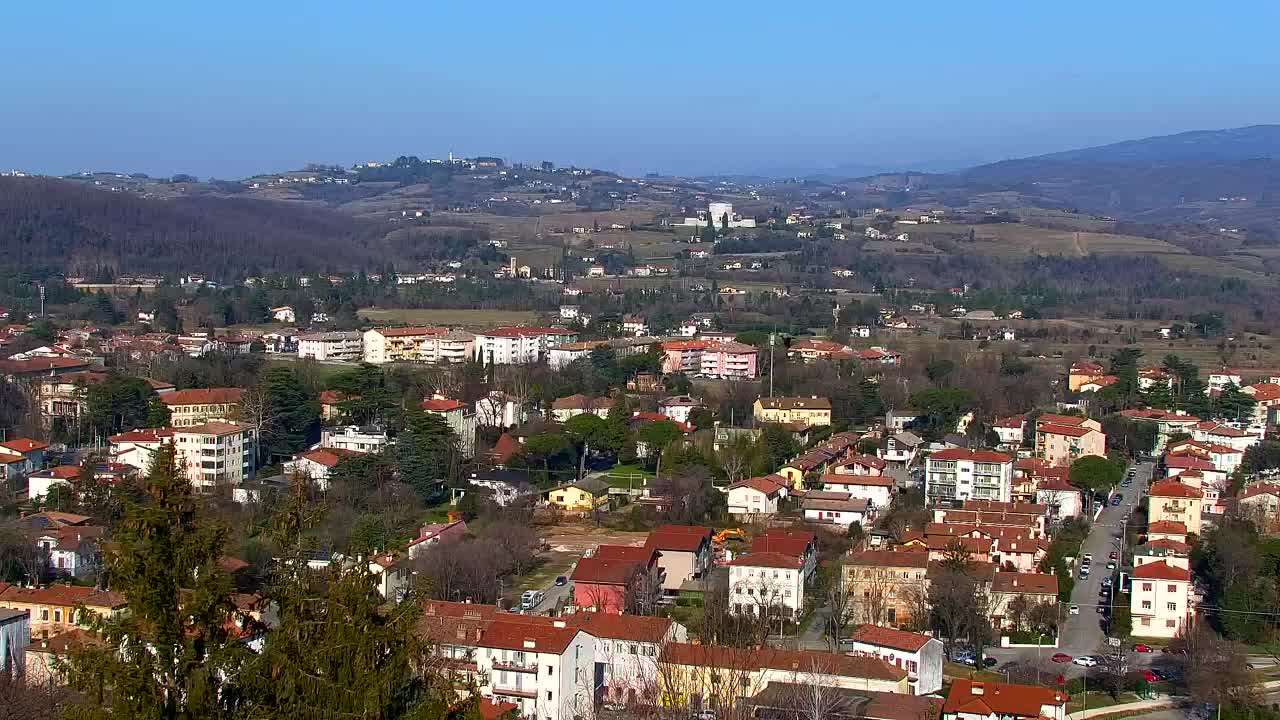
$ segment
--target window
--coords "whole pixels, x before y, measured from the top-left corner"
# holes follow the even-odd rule
[[[1153,589],[1153,583],[1142,583],[1142,592],[1151,592]]]
[[[62,610],[54,610],[54,622],[62,622]]]
[[[1151,618],[1143,617],[1145,618],[1141,618],[1141,625],[1144,626],[1150,626],[1151,622]]]
[[[552,701],[552,691],[548,690],[547,692],[546,690],[546,699],[548,702]]]
[[[1167,608],[1167,610],[1172,611],[1176,611],[1177,609],[1177,604],[1173,602],[1170,602],[1166,604]]]
[[[1172,584],[1171,584],[1167,586],[1167,591],[1171,593],[1176,593],[1177,591],[1177,586]]]
[[[44,621],[48,621],[49,617],[49,613],[48,609],[41,609],[41,619]]]
[[[637,655],[638,653],[637,645],[633,644],[632,643],[629,647],[630,654],[633,655]]]
[[[1168,628],[1172,628],[1176,626],[1176,621],[1171,619],[1170,620],[1166,620],[1166,627]]]
[[[1148,610],[1152,609],[1152,602],[1150,601],[1142,601],[1142,608]]]
[[[551,677],[554,673],[554,667],[549,665],[547,667],[546,665],[547,675]]]

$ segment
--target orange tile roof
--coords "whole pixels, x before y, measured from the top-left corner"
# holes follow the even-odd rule
[[[560,654],[570,645],[581,630],[575,627],[568,627],[566,623],[536,616],[510,616],[500,614],[483,630],[477,646],[531,652]],[[557,627],[557,623],[564,624],[564,627]]]
[[[596,548],[593,557],[601,560],[633,562],[647,566],[653,563],[657,549],[650,546],[633,546],[602,544]]]
[[[1037,424],[1037,432],[1041,433],[1074,437],[1081,437],[1095,431],[1087,427],[1051,424]]]
[[[206,388],[178,390],[156,396],[166,405],[171,406],[213,404],[232,404],[240,402],[244,392],[244,388],[225,387],[221,388]]]
[[[764,648],[734,648],[722,646],[682,643],[667,643],[662,650],[659,661],[682,665],[751,670],[763,668],[785,671],[809,672],[819,667],[822,674],[890,681],[899,681],[906,678],[906,671],[878,658],[863,656],[851,656],[817,651]]]
[[[1163,520],[1149,523],[1147,530],[1148,534],[1154,533],[1161,534],[1187,534],[1187,529],[1185,523],[1178,521]]]
[[[578,562],[570,578],[575,582],[609,585],[626,585],[641,569],[643,564],[632,560],[613,560],[594,557],[583,557]]]
[[[442,398],[429,398],[423,400],[419,406],[422,410],[432,412],[447,412],[459,409],[465,407],[464,403],[457,400]]]
[[[728,489],[731,490],[743,487],[749,487],[767,495],[779,494],[783,488],[787,486],[785,479],[778,476],[778,480],[774,480],[771,476],[765,476],[750,478],[740,481],[729,486]]]
[[[992,592],[1024,594],[1058,595],[1058,579],[1056,575],[1039,573],[1001,572],[997,571],[993,576],[992,587]]]
[[[1083,417],[1045,413],[1037,417],[1036,422],[1037,426],[1044,424],[1048,424],[1070,426],[1077,426],[1082,424],[1088,419]]]
[[[927,568],[929,561],[927,552],[923,551],[899,550],[865,550],[852,553],[845,564],[866,567],[913,567],[921,569]]]
[[[696,526],[674,525],[669,524],[660,526],[651,531],[645,545],[660,550],[694,552],[705,542],[710,543],[712,534],[711,528],[703,526]]]
[[[348,449],[334,448],[317,448],[300,454],[299,458],[304,458],[328,468],[334,468],[343,460],[365,455],[365,453]]]
[[[954,679],[943,708],[943,714],[955,714],[960,713],[984,716],[995,715],[1019,718],[1040,718],[1042,705],[1061,706],[1067,702],[1068,696],[1065,692],[1044,687],[1006,683],[976,681],[965,679]]]
[[[816,546],[817,536],[812,532],[779,528],[771,528],[753,539],[751,549],[752,553],[765,552],[778,552],[797,557],[802,557],[810,545]]]
[[[1005,454],[990,450],[972,450],[961,448],[949,448],[930,454],[929,459],[948,461],[968,461],[990,463],[1006,463],[1011,462],[1012,458]]]
[[[126,603],[124,596],[118,593],[99,590],[95,588],[57,584],[36,588],[28,588],[17,586],[10,586],[0,591],[0,605],[7,603],[41,604],[54,606],[73,607],[77,605],[113,609],[125,607]]]
[[[859,626],[848,638],[853,641],[901,650],[907,652],[916,652],[934,638],[929,636],[888,627],[865,624]]]
[[[569,625],[586,631],[596,637],[639,642],[660,643],[665,637],[674,623],[668,618],[593,612],[579,612],[566,617]]]
[[[113,435],[108,438],[110,442],[114,443],[137,442],[159,442],[161,439],[173,437],[174,432],[173,428],[140,428]]]
[[[47,448],[48,444],[43,442],[27,438],[15,438],[4,442],[0,442],[0,446],[18,453],[26,453]]]
[[[1186,485],[1175,480],[1162,480],[1152,485],[1148,491],[1148,497],[1203,498],[1203,492],[1201,489]]]
[[[780,552],[752,552],[747,554],[738,556],[727,564],[731,566],[750,567],[763,567],[789,569],[800,569],[804,564],[800,557],[784,554]]]

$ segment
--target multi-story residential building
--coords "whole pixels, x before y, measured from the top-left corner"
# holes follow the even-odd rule
[[[661,343],[663,354],[661,366],[662,373],[683,373],[687,375],[696,375],[701,372],[703,352],[717,343],[708,340],[675,340]]]
[[[1189,455],[1201,458],[1210,462],[1216,470],[1229,475],[1235,472],[1243,462],[1244,451],[1228,446],[1210,442],[1197,441],[1192,439],[1184,439],[1168,443],[1165,449],[1167,455]],[[1274,386],[1280,389],[1280,384]]]
[[[90,525],[86,521],[82,523],[47,527],[34,533],[36,545],[51,571],[56,575],[62,577],[83,577],[97,572],[101,566],[100,544],[108,532],[106,527]]]
[[[1133,548],[1133,559],[1135,567],[1154,562],[1162,562],[1177,567],[1188,570],[1190,569],[1190,546],[1184,542],[1167,539],[1155,539]]]
[[[999,449],[1010,452],[1015,451],[1022,445],[1026,426],[1026,416],[1020,414],[998,419],[992,426],[1000,441]]]
[[[728,500],[728,512],[733,515],[751,518],[764,518],[777,514],[779,502],[787,496],[787,489],[790,483],[784,477],[777,475],[749,478],[730,485],[727,490]]]
[[[419,361],[431,364],[452,365],[462,364],[472,359],[475,354],[475,342],[476,336],[471,333],[460,330],[450,330],[444,333],[436,335],[429,335],[423,340],[419,350]]]
[[[202,492],[210,492],[220,488],[231,488],[242,484],[253,474],[256,442],[254,431],[249,426],[227,422],[209,422],[200,425],[186,426],[175,429],[173,441],[178,455],[177,460],[194,488]]]
[[[1049,508],[1054,521],[1059,521],[1066,518],[1080,515],[1083,511],[1083,497],[1081,491],[1068,482],[1068,468],[1060,467],[1046,468],[1033,473],[1031,479],[1035,483],[1034,501]]]
[[[478,426],[489,427],[495,427],[504,429],[514,427],[527,421],[528,415],[517,398],[495,389],[475,402],[476,421]]]
[[[481,695],[496,701],[516,703],[521,717],[543,720],[572,720],[577,717],[592,717],[595,694],[595,638],[585,629],[569,626],[566,620],[499,613],[483,630],[477,644],[476,658]]]
[[[239,413],[240,401],[245,391],[241,388],[204,388],[198,389],[179,390],[160,395],[159,399],[169,409],[171,416],[170,425],[175,428],[191,427],[212,421],[230,421],[235,419]]]
[[[1258,427],[1267,426],[1268,416],[1271,409],[1280,407],[1280,383],[1263,382],[1246,386],[1241,390],[1255,401],[1253,414],[1249,422],[1250,426]]]
[[[1068,375],[1068,389],[1072,392],[1077,392],[1084,385],[1106,374],[1105,368],[1099,363],[1092,361],[1078,361],[1070,367]]]
[[[1214,421],[1203,421],[1196,424],[1191,431],[1192,438],[1199,441],[1228,446],[1242,452],[1261,441],[1261,430],[1254,432],[1247,431],[1227,424]]]
[[[881,447],[877,449],[878,456],[885,461],[887,465],[897,468],[908,468],[914,464],[920,449],[924,444],[923,439],[914,433],[906,431],[902,431],[894,434],[885,439]]]
[[[313,359],[320,361],[360,361],[363,357],[363,334],[357,331],[334,331],[303,334],[298,337],[297,352],[299,357]]]
[[[640,315],[627,314],[623,316],[623,320],[621,328],[623,333],[630,336],[639,337],[645,336],[649,334],[649,327],[645,318]]]
[[[363,362],[374,364],[382,364],[394,362],[417,362],[422,360],[421,349],[428,337],[446,334],[447,329],[435,327],[400,327],[396,328],[377,328],[364,331],[363,339]]]
[[[676,593],[688,581],[704,579],[712,568],[712,531],[710,527],[666,524],[658,527],[651,531],[646,542],[646,546],[658,551],[657,563],[664,579],[663,588],[665,592]]]
[[[1255,482],[1246,485],[1237,497],[1237,502],[1242,511],[1248,516],[1256,519],[1259,528],[1270,529],[1277,525],[1277,521],[1280,517],[1280,483],[1272,482]]]
[[[887,508],[894,492],[895,482],[893,476],[843,473],[839,472],[821,475],[823,490],[847,494],[851,498],[866,500],[872,508]],[[878,461],[878,458],[871,458]]]
[[[757,422],[766,423],[795,424],[810,427],[831,425],[832,419],[832,411],[830,399],[812,396],[810,397],[762,397],[757,399],[753,405],[753,416]]]
[[[1191,580],[1189,571],[1185,568],[1170,564],[1166,559],[1142,564],[1135,567],[1131,575],[1130,613],[1133,620],[1133,634],[1138,636],[1168,638],[1176,636],[1188,622],[1191,598]]]
[[[667,618],[585,612],[580,612],[566,616],[569,626],[587,631],[595,638],[595,676],[599,684],[596,690],[606,707],[658,706],[655,680],[658,673],[658,656],[662,647],[667,643],[687,641],[687,628]]]
[[[73,465],[61,465],[44,469],[30,474],[27,479],[28,489],[28,499],[34,501],[47,495],[54,485],[68,484],[80,475],[81,467]]]
[[[1179,521],[1165,520],[1149,521],[1146,534],[1149,542],[1157,540],[1169,540],[1186,544],[1188,531],[1185,523]]]
[[[943,645],[938,639],[925,635],[872,624],[861,624],[849,636],[850,645],[841,649],[856,655],[876,657],[907,672],[911,692],[915,695],[927,695],[940,691],[943,683]]]
[[[897,550],[860,550],[850,554],[843,564],[842,586],[849,595],[854,617],[852,621],[883,625],[904,625],[912,621],[913,614],[928,607],[924,602],[927,593],[929,556],[928,552]]]
[[[37,400],[42,424],[47,428],[55,418],[61,418],[70,426],[74,426],[87,408],[86,397],[89,388],[105,380],[108,375],[104,372],[84,370],[80,371],[52,375],[40,378],[37,388]]]
[[[458,438],[459,449],[463,456],[469,458],[474,455],[476,430],[476,416],[471,407],[461,402],[436,394],[420,403],[420,408],[426,412],[442,417]]]
[[[764,551],[740,555],[729,562],[729,580],[730,606],[734,614],[755,615],[761,617],[785,617],[794,619],[803,611],[805,598],[804,563],[803,558],[780,552]]]
[[[955,448],[932,453],[926,460],[925,492],[929,502],[934,504],[945,501],[979,499],[1007,502],[1011,499],[1013,474],[1012,467],[1013,459],[1005,454],[989,450],[974,450]]]
[[[1065,720],[1068,696],[1065,692],[1046,687],[964,679],[956,679],[952,684],[942,709],[941,720]]]
[[[688,423],[690,417],[695,410],[703,406],[700,401],[688,395],[667,397],[659,403],[659,413],[679,423]]]
[[[1106,437],[1101,428],[1101,424],[1095,420],[1063,415],[1045,414],[1036,419],[1035,448],[1035,455],[1051,466],[1069,466],[1078,458],[1091,455],[1106,457]]]
[[[706,349],[702,354],[699,366],[699,374],[708,378],[724,378],[753,379],[757,377],[757,349],[752,346],[735,342],[722,342]]]
[[[998,628],[1003,627],[1008,614],[1009,603],[1015,599],[1020,598],[1032,605],[1041,604],[1057,605],[1058,597],[1058,577],[1052,574],[1033,572],[1004,572],[998,571],[993,573],[990,589],[990,609],[993,625]]]
[[[25,587],[0,583],[0,608],[8,608],[30,612],[30,630],[32,638],[46,638],[73,629],[85,619],[76,608],[82,608],[90,614],[103,617],[117,617],[123,612],[127,604],[123,595],[90,587],[55,584],[42,587]]]
[[[1199,534],[1201,530],[1201,516],[1204,492],[1199,488],[1175,480],[1160,480],[1149,487],[1148,494],[1148,522],[1153,524],[1162,521],[1169,521],[1181,523],[1187,533]]]
[[[393,442],[388,436],[385,430],[378,427],[362,427],[352,425],[343,427],[322,428],[320,447],[332,449],[365,453],[377,453]]]
[[[573,604],[579,609],[602,613],[621,614],[635,611],[637,607],[654,604],[662,588],[661,570],[657,564],[658,553],[653,547],[641,546],[599,545],[591,557],[583,557],[578,561],[570,578],[573,583]]]
[[[516,326],[486,330],[475,336],[474,347],[475,359],[488,364],[533,364],[548,359],[550,348],[562,344],[576,341],[578,336],[575,331],[552,327]]]

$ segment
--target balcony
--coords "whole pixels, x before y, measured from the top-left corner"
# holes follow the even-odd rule
[[[538,670],[537,663],[510,661],[493,660],[492,665],[493,670],[503,670],[516,672],[537,674]]]
[[[505,687],[495,684],[492,691],[494,695],[501,695],[526,699],[537,699],[537,689],[522,689]]]

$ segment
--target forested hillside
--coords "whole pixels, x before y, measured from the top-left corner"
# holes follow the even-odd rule
[[[119,273],[198,271],[222,278],[246,272],[347,270],[386,264],[384,228],[340,213],[308,207],[250,199],[207,196],[164,200],[146,199],[123,193],[114,193],[56,179],[0,177],[0,263],[15,265],[47,265],[63,267],[67,273],[91,274],[105,267]]]

